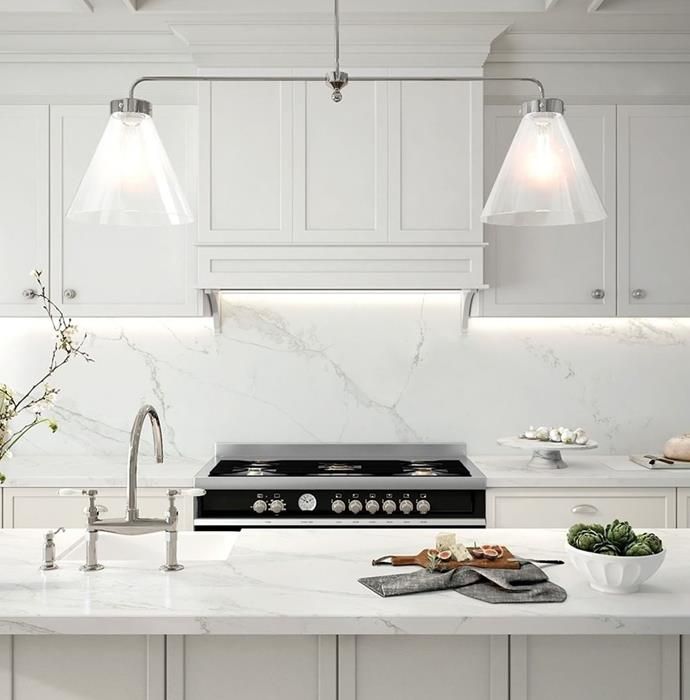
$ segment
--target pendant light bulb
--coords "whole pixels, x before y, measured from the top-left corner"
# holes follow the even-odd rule
[[[523,105],[523,117],[480,217],[487,224],[522,226],[543,226],[579,224],[606,219],[606,212],[579,153],[563,115],[563,101],[556,99],[532,101]]]
[[[67,213],[67,218],[84,223],[126,226],[163,226],[185,224],[193,221],[192,213],[159,136],[151,116],[151,104],[144,100],[127,98],[111,101],[111,117]]]

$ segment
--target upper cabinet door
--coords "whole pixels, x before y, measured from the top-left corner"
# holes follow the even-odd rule
[[[602,222],[556,227],[522,227],[486,226],[487,249],[486,254],[488,290],[482,294],[483,314],[489,316],[616,316],[616,174],[615,170],[616,148],[615,106],[569,106],[565,115],[574,139],[607,211],[609,217]],[[490,191],[520,121],[518,109],[513,106],[491,106],[486,108],[485,143],[486,194]]]
[[[51,108],[51,283],[54,297],[70,316],[160,316],[193,315],[198,313],[198,293],[195,288],[193,249],[195,226],[141,227],[95,226],[72,222],[65,215],[102,133],[109,115],[107,108],[96,106],[62,106]],[[168,155],[193,208],[195,204],[196,142],[196,106],[157,106],[153,108],[155,122]]]
[[[365,244],[386,242],[388,232],[387,209],[387,84],[371,82],[353,83],[344,94],[342,102],[335,103],[322,82],[295,84],[294,179],[294,242],[313,244]]]
[[[290,242],[292,231],[292,144],[293,87],[291,83],[267,82],[220,82],[200,86],[200,147],[201,151],[199,241],[203,243],[236,243],[253,244]]]
[[[390,138],[390,242],[404,244],[475,244],[483,242],[483,233],[480,218],[482,206],[482,120],[483,98],[482,86],[477,83],[430,83],[410,81],[390,84],[389,120]]]
[[[690,160],[690,106],[635,106],[618,107],[619,250],[619,316],[690,316],[690,231],[688,212],[688,164]]]
[[[0,288],[0,315],[30,316],[44,313],[38,300],[30,299],[30,290],[37,290],[35,282],[30,276],[31,269],[42,269],[45,273],[44,282],[48,282],[49,240],[48,215],[49,194],[48,185],[48,106],[6,106],[0,107],[0,152],[3,156],[0,171]]]

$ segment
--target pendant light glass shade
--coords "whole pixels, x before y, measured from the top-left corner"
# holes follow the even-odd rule
[[[533,111],[523,117],[482,213],[481,220],[489,224],[523,226],[546,226],[576,224],[598,221],[606,218],[606,212],[588,173],[562,114],[558,112],[545,112]]]
[[[185,224],[193,221],[192,213],[150,115],[150,104],[143,101],[135,101],[148,106],[149,113],[124,111],[113,112],[67,214],[68,219],[85,223],[130,226],[161,226]]]

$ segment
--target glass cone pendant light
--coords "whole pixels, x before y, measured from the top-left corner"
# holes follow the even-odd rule
[[[159,226],[185,224],[193,221],[193,216],[151,117],[151,104],[144,100],[127,98],[111,101],[111,117],[67,213],[69,219],[85,223],[130,226]]]
[[[523,106],[523,117],[482,213],[482,221],[490,224],[520,226],[544,226],[577,224],[598,221],[606,218],[606,213],[573,139],[563,116],[563,102],[558,99],[528,101]]]

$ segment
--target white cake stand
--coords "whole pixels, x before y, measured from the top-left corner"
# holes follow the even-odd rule
[[[498,444],[503,446],[530,450],[534,453],[526,466],[530,469],[538,470],[559,469],[566,468],[567,464],[562,457],[561,452],[567,450],[588,450],[598,448],[598,443],[590,439],[585,445],[559,443],[535,440],[518,437],[508,437],[498,439]]]

